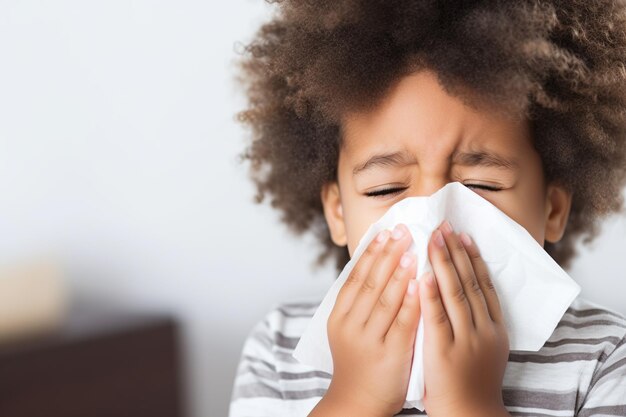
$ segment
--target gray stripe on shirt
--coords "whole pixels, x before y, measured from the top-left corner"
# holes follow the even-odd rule
[[[626,403],[625,405],[607,406],[594,407],[586,409],[582,409],[575,415],[578,417],[596,416],[600,415],[607,416],[626,416]]]

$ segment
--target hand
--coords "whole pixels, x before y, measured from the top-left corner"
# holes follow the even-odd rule
[[[328,335],[333,361],[333,375],[327,394],[329,399],[334,399],[347,409],[354,410],[349,415],[376,416],[391,416],[400,411],[406,398],[415,340],[420,314],[417,280],[413,279],[416,275],[416,260],[413,254],[406,252],[412,241],[411,234],[405,225],[399,224],[392,234],[387,230],[382,231],[372,241],[355,264],[352,271],[340,290],[328,321]]]
[[[443,222],[434,232],[429,243],[428,251],[435,278],[430,272],[420,279],[420,301],[424,319],[424,365],[425,393],[424,404],[429,417],[459,415],[493,415],[499,411],[505,410],[502,398],[502,382],[509,351],[508,338],[499,301],[485,264],[474,242],[465,245],[458,235]],[[442,237],[442,246],[436,243]]]

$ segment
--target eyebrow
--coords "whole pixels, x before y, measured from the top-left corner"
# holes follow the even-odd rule
[[[453,160],[456,164],[464,166],[476,166],[493,167],[511,170],[515,168],[519,168],[519,164],[515,158],[508,158],[493,152],[479,150],[479,151],[453,153]]]
[[[460,152],[455,152],[451,158],[455,164],[465,166],[475,166],[492,167],[510,170],[520,167],[516,159],[505,157],[496,153],[479,150],[480,151]],[[401,167],[413,164],[418,161],[405,150],[393,152],[373,155],[366,162],[359,164],[353,168],[353,176],[375,167]]]
[[[376,167],[385,167],[390,166],[397,167],[406,166],[418,162],[406,151],[399,151],[395,152],[372,155],[365,163],[357,165],[353,170],[353,175],[356,175],[366,170]]]

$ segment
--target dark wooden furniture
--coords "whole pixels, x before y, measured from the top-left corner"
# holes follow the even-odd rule
[[[181,357],[177,320],[166,314],[127,313],[80,308],[70,312],[67,322],[58,330],[19,341],[0,342],[0,417],[184,417],[182,377],[180,369]]]

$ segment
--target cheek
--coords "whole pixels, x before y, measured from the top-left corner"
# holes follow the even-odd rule
[[[370,225],[376,222],[384,213],[379,213],[365,207],[344,207],[344,220],[346,229],[347,247],[351,258],[360,240],[366,232]]]
[[[350,256],[351,258],[361,238],[365,233],[367,229],[371,223],[367,223],[364,221],[360,221],[356,220],[353,222],[348,222],[346,229],[347,239],[347,245]]]
[[[532,195],[529,193],[523,193],[520,195],[516,195],[509,198],[503,198],[502,201],[492,201],[496,206],[508,216],[526,229],[537,242],[543,246],[544,234],[544,230],[543,207],[540,195]]]

